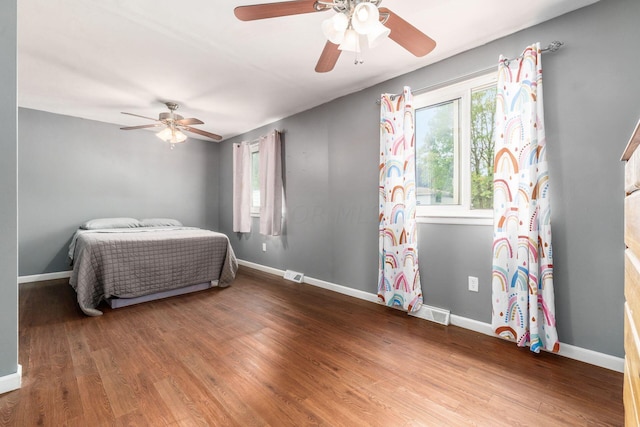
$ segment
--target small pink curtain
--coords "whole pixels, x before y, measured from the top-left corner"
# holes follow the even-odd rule
[[[495,333],[502,337],[516,342],[518,346],[530,346],[531,351],[538,353],[541,348],[555,352],[559,350],[555,313],[553,281],[548,165],[544,125],[542,79],[541,50],[539,43],[526,48],[523,54],[516,60],[507,61],[501,55],[498,70],[494,174],[494,224],[492,298],[492,326]]]
[[[249,233],[251,230],[250,199],[251,185],[251,169],[250,148],[248,143],[242,142],[243,143],[233,145],[233,232]]]
[[[264,235],[275,236],[280,235],[282,230],[283,191],[283,187],[281,163],[281,146],[280,133],[275,130],[259,139],[259,155],[260,201],[260,233]]]
[[[417,226],[415,218],[416,199],[415,186],[415,153],[414,112],[410,87],[405,87],[402,96],[383,94],[381,100],[379,187],[379,264],[378,297],[379,301],[389,306],[397,307],[409,312],[420,310],[423,299],[418,265]]]

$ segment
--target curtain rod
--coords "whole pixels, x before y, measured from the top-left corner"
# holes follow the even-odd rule
[[[412,91],[413,94],[428,91],[439,87],[446,86],[484,74],[496,68],[493,64],[492,66],[466,74],[444,81],[424,87]],[[564,43],[560,41],[552,41],[549,45],[541,50],[541,52],[557,52]],[[508,66],[511,61],[522,58],[523,54],[519,56],[505,59],[502,63]],[[402,95],[402,93],[390,95],[392,99]],[[380,99],[377,99],[375,103],[380,104]]]
[[[553,41],[545,48],[541,49],[541,53],[548,52],[555,52],[560,49],[560,47],[565,43],[558,41]],[[523,58],[524,56],[525,55],[520,55],[518,56],[510,59],[508,58],[504,59],[503,63],[508,66],[510,62],[514,60]]]
[[[266,135],[262,135],[250,141],[242,141],[239,143],[235,143],[234,145],[240,146],[241,144],[246,143],[250,145],[253,144],[258,143],[260,139],[266,137]],[[281,135],[284,133],[284,130],[281,131],[277,129],[273,129],[273,132],[277,133]]]

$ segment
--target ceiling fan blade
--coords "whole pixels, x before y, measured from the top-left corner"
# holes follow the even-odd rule
[[[123,114],[129,115],[133,116],[150,120],[157,121],[159,120],[155,118],[152,118],[136,114],[124,112],[120,112]]]
[[[161,123],[157,123],[159,124],[144,125],[125,127],[119,128],[122,130],[131,130],[138,129],[151,128],[160,126],[164,125]]]
[[[243,6],[239,6],[234,9],[234,13],[237,18],[243,21],[249,21],[277,17],[316,12],[329,9],[329,7],[320,6],[320,10],[315,8],[316,0],[299,0],[297,1],[290,1]]]
[[[184,119],[176,120],[176,123],[180,125],[186,125],[203,124],[205,123],[196,118],[188,118]]]
[[[208,132],[198,129],[187,126],[181,126],[182,129],[186,131],[195,133],[212,139],[218,141],[222,140],[222,136]]]
[[[388,18],[384,25],[391,30],[389,37],[390,38],[404,48],[416,56],[421,57],[426,55],[432,51],[436,46],[436,42],[425,34],[409,23],[388,9],[386,8],[379,8],[380,14],[388,14]]]
[[[342,51],[338,49],[339,45],[327,41],[315,68],[315,72],[322,73],[331,71],[334,67]]]

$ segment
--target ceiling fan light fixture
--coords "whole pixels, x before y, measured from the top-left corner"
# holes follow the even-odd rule
[[[323,21],[322,26],[322,30],[325,37],[330,41],[335,44],[339,44],[343,41],[345,32],[348,26],[349,22],[348,17],[343,13],[338,13],[330,18]]]
[[[166,142],[168,142],[171,138],[171,130],[168,126],[161,131],[157,133],[156,134],[157,137]]]
[[[176,143],[180,143],[184,142],[187,138],[186,134],[185,134],[179,130],[174,130],[176,131],[172,133],[172,137],[170,141],[172,144]]]
[[[353,29],[346,29],[343,42],[339,45],[338,49],[342,51],[349,51],[359,53],[360,51],[360,35]]]
[[[368,45],[369,48],[373,48],[380,44],[380,42],[388,37],[391,31],[389,28],[385,27],[382,23],[378,22],[367,35]]]
[[[157,137],[166,142],[169,142],[173,144],[178,143],[184,142],[187,138],[185,134],[178,129],[167,127],[156,134]]]
[[[367,1],[357,4],[353,10],[351,21],[353,29],[360,34],[367,35],[375,28],[376,24],[380,24],[379,17],[379,12],[376,5]]]
[[[333,70],[343,50],[356,51],[356,65],[363,62],[358,54],[361,48],[368,49],[375,45],[386,36],[416,57],[422,57],[431,52],[436,46],[436,42],[424,33],[386,7],[380,7],[382,0],[281,0],[276,2],[239,6],[234,9],[235,16],[242,21],[250,21],[328,11],[333,10],[339,17],[322,22],[322,30],[327,40],[315,68],[316,73],[324,73]],[[347,23],[347,28],[343,37],[340,30],[344,27],[345,16]],[[363,39],[359,40],[352,34],[357,32]],[[334,25],[340,20],[338,28]],[[385,26],[386,30],[380,27]]]

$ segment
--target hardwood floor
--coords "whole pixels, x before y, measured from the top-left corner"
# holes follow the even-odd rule
[[[4,426],[200,425],[223,426],[290,426],[316,425],[339,426],[504,426],[623,425],[622,374],[547,353],[536,355],[507,342],[452,326],[444,327],[395,310],[314,287],[242,269],[234,283],[227,289],[215,289],[114,310],[105,307],[103,317],[88,318],[79,311],[73,291],[64,280],[20,285],[19,361],[23,367],[23,388],[0,396],[0,424]]]

